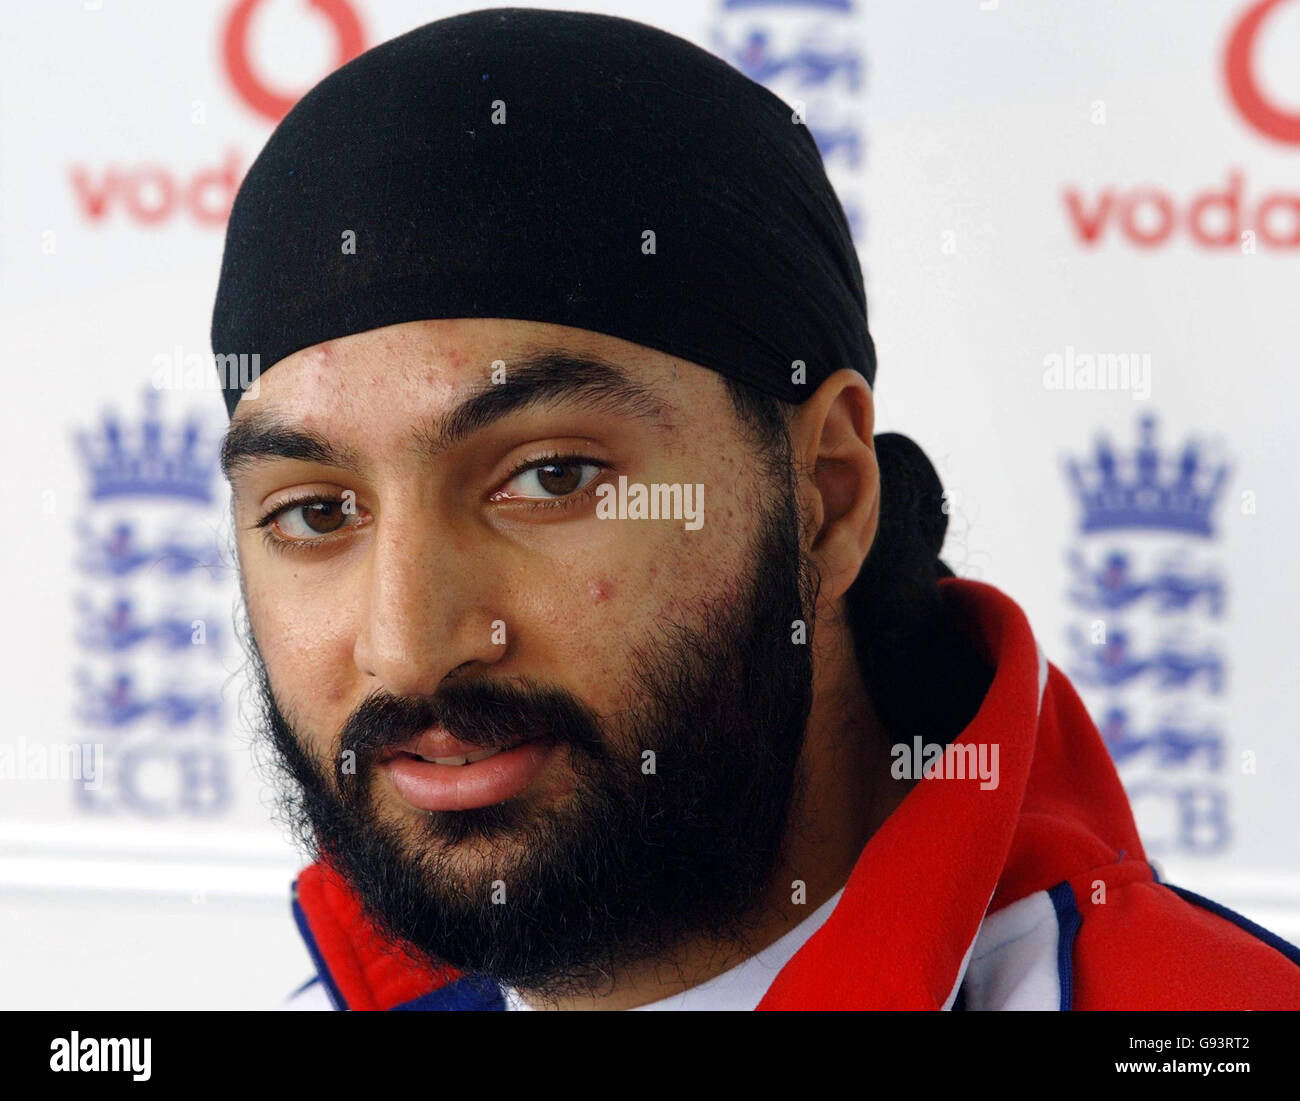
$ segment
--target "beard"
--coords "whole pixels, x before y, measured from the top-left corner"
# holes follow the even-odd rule
[[[254,637],[248,635],[265,739],[274,750],[280,808],[305,850],[341,873],[373,923],[423,966],[456,968],[524,991],[535,1003],[607,990],[629,966],[656,960],[669,966],[687,944],[747,950],[746,936],[758,926],[789,830],[800,814],[800,758],[813,697],[811,644],[817,580],[800,547],[793,485],[786,488],[759,521],[748,576],[707,607],[700,623],[662,621],[630,651],[627,706],[604,720],[565,689],[525,679],[448,678],[432,696],[398,697],[376,691],[345,722],[326,759],[278,703]],[[566,766],[572,782],[558,803],[539,807],[529,793],[473,809],[387,816],[375,796],[377,763],[400,744],[436,725],[481,748],[503,748],[534,732],[556,747],[546,769]],[[806,624],[806,638],[795,638],[796,620]]]

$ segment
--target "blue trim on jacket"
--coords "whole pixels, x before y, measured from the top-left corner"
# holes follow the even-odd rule
[[[299,902],[295,882],[292,901],[293,916],[298,929],[305,942],[317,971],[317,976],[324,986],[331,1002],[336,1010],[347,1010],[348,1007],[332,978],[307,921],[306,916]]]
[[[319,975],[314,975],[305,981],[289,995],[290,999],[295,998],[314,985],[320,984],[320,979]]]
[[[1058,975],[1060,990],[1060,1011],[1072,1010],[1072,990],[1073,950],[1075,938],[1082,924],[1082,919],[1073,890],[1068,882],[1063,882],[1047,891],[1056,912],[1059,930],[1058,941]]]
[[[465,976],[408,1002],[394,1006],[392,1011],[505,1011],[504,997],[498,985],[490,979],[482,976]]]
[[[1161,884],[1186,901],[1229,921],[1276,950],[1294,964],[1300,967],[1300,949],[1268,930],[1218,903],[1185,889],[1166,883]]]

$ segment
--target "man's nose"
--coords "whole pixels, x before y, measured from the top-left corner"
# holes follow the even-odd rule
[[[381,518],[374,531],[361,598],[366,604],[359,612],[354,658],[357,667],[395,696],[432,695],[450,672],[469,663],[496,663],[505,652],[500,610],[492,608],[492,576],[480,551],[427,515],[401,519]]]

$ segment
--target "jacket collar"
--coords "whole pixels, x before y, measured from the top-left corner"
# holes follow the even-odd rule
[[[1068,680],[1046,660],[1019,605],[987,583],[948,577],[938,583],[952,614],[995,671],[981,709],[953,745],[998,747],[998,785],[986,790],[976,775],[966,779],[922,778],[865,847],[832,914],[778,974],[757,1008],[765,1010],[816,1008],[949,1009],[985,914],[1127,854],[1145,861],[1127,800],[1100,735]],[[331,997],[340,1008],[376,1010],[402,1008],[500,1008],[499,999],[452,967],[432,971],[416,965],[364,918],[359,901],[331,868],[318,862],[303,870],[295,884],[295,916]]]

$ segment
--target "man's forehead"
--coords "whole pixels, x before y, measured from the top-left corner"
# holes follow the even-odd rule
[[[496,386],[508,385],[524,366],[535,376],[538,362],[548,360],[553,370],[564,371],[567,360],[603,363],[656,393],[665,406],[674,404],[673,389],[692,373],[713,374],[659,351],[602,333],[553,324],[512,319],[462,318],[408,322],[333,339],[292,353],[263,374],[257,398],[247,393],[236,408],[233,420],[250,414],[255,407],[272,408],[286,416],[321,417],[336,409],[346,416],[371,400],[401,397],[405,404],[431,410],[448,407],[481,388],[485,381]]]
[[[281,456],[351,467],[373,445],[414,444],[427,457],[435,456],[507,416],[531,409],[565,407],[608,417],[645,421],[670,430],[684,407],[682,374],[670,356],[639,350],[662,361],[648,367],[640,354],[620,355],[621,347],[590,351],[545,342],[516,341],[511,352],[485,361],[462,342],[455,366],[439,360],[437,347],[416,338],[409,357],[391,349],[404,337],[374,331],[363,342],[350,337],[309,348],[275,368],[289,367],[254,400],[242,400],[228,432],[221,461],[228,475],[250,461]],[[607,343],[631,349],[637,347],[612,338]],[[346,341],[346,362],[340,350]]]

